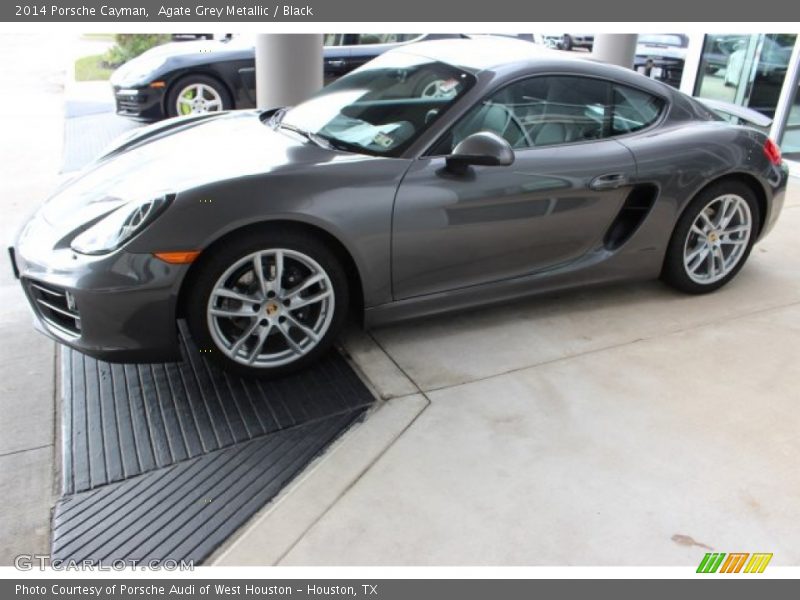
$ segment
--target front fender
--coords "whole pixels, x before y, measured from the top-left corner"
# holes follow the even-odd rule
[[[392,213],[396,190],[409,164],[408,160],[365,157],[354,162],[319,164],[310,167],[258,176],[248,176],[207,185],[178,193],[172,206],[130,244],[129,251],[148,253],[187,250],[204,250],[222,238],[246,227],[272,222],[295,222],[322,230],[340,242],[350,255],[358,270],[363,286],[365,307],[380,304],[392,300],[390,275]]]

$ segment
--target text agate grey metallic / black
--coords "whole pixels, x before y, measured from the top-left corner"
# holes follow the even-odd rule
[[[286,128],[279,126],[280,113],[245,111],[169,120],[140,130],[59,189],[23,229],[16,245],[17,264],[40,328],[62,342],[99,358],[123,361],[158,361],[178,358],[176,319],[197,305],[213,307],[207,297],[191,297],[189,283],[207,255],[224,252],[244,237],[264,232],[263,249],[270,251],[270,230],[314,238],[331,251],[346,274],[350,308],[362,308],[367,326],[541,292],[603,282],[657,278],[667,269],[671,242],[688,206],[722,186],[687,224],[677,260],[709,256],[706,276],[735,274],[723,264],[733,253],[713,259],[724,239],[745,251],[772,228],[783,204],[788,169],[765,152],[766,136],[757,130],[724,122],[692,99],[664,85],[624,69],[583,60],[561,58],[521,42],[455,40],[423,43],[382,55],[380,65],[433,63],[454,69],[464,83],[455,94],[457,76],[440,75],[431,97],[441,104],[397,153],[379,151],[402,137],[402,125],[372,132],[362,151],[328,131],[328,143],[291,126],[293,114],[302,115],[303,105],[285,114]],[[548,143],[541,129],[542,145],[522,143],[515,133],[513,165],[475,164],[458,169],[440,152],[444,139],[508,84],[536,76],[578,77],[638,91],[662,107],[653,123],[636,131],[605,137]],[[166,197],[165,203],[131,239],[108,253],[89,254],[74,250],[76,238],[127,199]],[[191,264],[170,264],[154,256],[154,252],[201,251],[200,259]],[[307,244],[297,268],[331,273]],[[72,315],[62,322],[43,313],[40,298]],[[702,224],[716,209],[719,231]],[[368,69],[372,63],[335,83],[342,86]],[[254,299],[235,310],[263,308]],[[267,302],[268,276],[262,279],[263,302]],[[281,266],[267,257],[261,265]]]

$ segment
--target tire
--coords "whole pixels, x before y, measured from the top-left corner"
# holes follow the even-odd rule
[[[712,185],[699,193],[689,204],[677,222],[669,243],[661,275],[662,280],[678,290],[692,294],[708,293],[720,288],[734,278],[746,262],[760,228],[760,215],[755,192],[746,184],[736,181],[723,181]],[[729,216],[728,223],[723,222]]]
[[[570,35],[568,34],[564,34],[561,45],[563,50],[571,51],[573,48],[573,41]]]
[[[210,248],[195,267],[184,291],[184,312],[190,332],[198,348],[227,371],[246,376],[270,378],[283,376],[309,366],[329,350],[346,320],[349,303],[349,293],[346,274],[335,254],[321,241],[309,234],[268,229],[243,234]],[[259,262],[263,276],[261,281],[256,271]]]
[[[198,74],[185,76],[177,81],[171,86],[167,96],[165,109],[168,116],[172,117],[233,109],[233,104],[230,94],[222,83],[213,77]],[[195,100],[197,90],[203,91],[201,100]],[[187,102],[182,102],[180,106],[184,108],[179,110],[178,100],[182,97],[186,98]],[[195,93],[193,98],[187,97],[194,87]]]

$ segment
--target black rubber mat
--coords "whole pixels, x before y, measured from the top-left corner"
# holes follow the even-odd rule
[[[314,421],[185,461],[121,482],[60,499],[55,508],[51,557],[63,560],[86,560],[110,562],[118,560],[192,560],[200,562],[268,501],[331,441],[360,416],[361,410]]]
[[[350,412],[370,405],[374,398],[339,353],[332,352],[312,369],[290,377],[274,381],[249,380],[227,374],[202,357],[185,336],[182,347],[184,362],[157,364],[112,364],[96,360],[65,348],[62,354],[62,427],[64,446],[62,454],[62,492],[68,494],[83,491],[157,469],[225,447],[317,419]]]
[[[100,362],[66,348],[62,349],[62,494],[53,517],[52,556],[63,559],[115,559],[168,558],[201,560],[251,516],[373,403],[373,396],[343,357],[334,351],[309,370],[275,381],[250,380],[228,375],[199,355],[186,335],[182,339],[183,363],[123,365]]]

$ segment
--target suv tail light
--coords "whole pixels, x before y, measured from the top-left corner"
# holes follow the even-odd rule
[[[781,153],[780,149],[774,141],[769,138],[767,138],[763,148],[765,154],[768,159],[772,164],[776,166],[780,165],[782,160]]]

